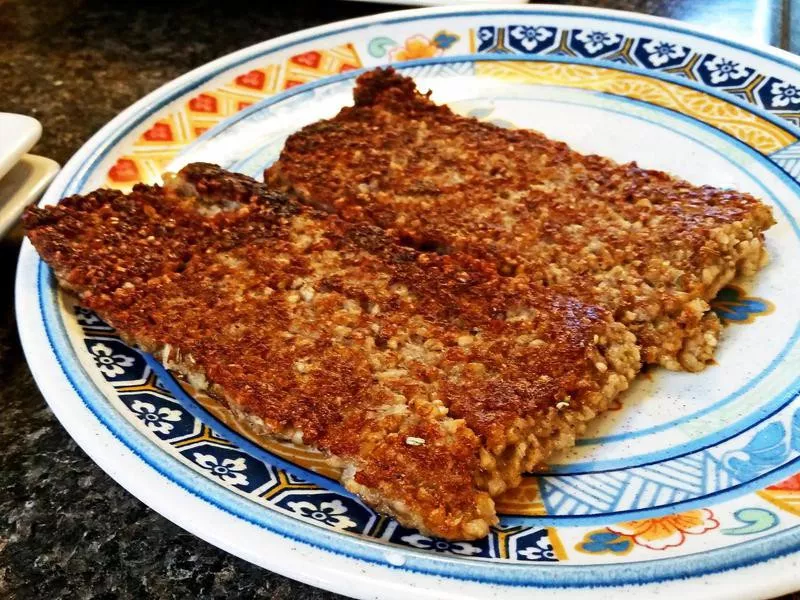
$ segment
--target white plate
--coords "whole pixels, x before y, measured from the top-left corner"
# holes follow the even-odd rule
[[[26,154],[15,164],[5,176],[0,179],[0,238],[15,224],[25,207],[39,199],[55,176],[59,169],[59,165],[53,160],[39,156]]]
[[[26,242],[18,270],[17,307],[21,338],[35,378],[56,415],[84,449],[121,484],[161,513],[205,539],[252,562],[322,587],[359,598],[529,598],[535,589],[570,597],[653,596],[772,597],[798,588],[800,533],[800,307],[796,295],[800,257],[800,128],[800,73],[797,58],[770,48],[744,46],[671,21],[618,12],[578,8],[531,6],[439,9],[393,13],[308,30],[241,50],[175,80],[134,105],[101,130],[67,165],[49,190],[44,202],[104,185],[127,188],[137,180],[157,181],[162,171],[201,158],[256,175],[278,154],[285,136],[310,121],[332,115],[349,101],[354,78],[361,69],[393,63],[458,110],[487,120],[540,129],[581,149],[670,171],[691,180],[752,191],[774,207],[778,223],[767,235],[773,262],[753,281],[727,290],[715,307],[729,323],[715,365],[699,375],[659,372],[638,381],[619,409],[600,418],[576,449],[557,458],[550,473],[526,478],[522,488],[502,501],[502,525],[479,542],[449,543],[432,540],[378,516],[335,484],[318,456],[276,444],[256,445],[225,425],[225,414],[186,394],[156,362],[125,347],[107,326],[56,290],[49,271]],[[226,474],[207,468],[214,463],[239,469]],[[156,425],[146,414],[172,415]]]
[[[0,160],[0,179],[17,163],[24,153],[28,151],[39,139],[42,131],[40,123],[35,118],[17,114],[0,112]]]
[[[488,5],[513,4],[526,4],[528,0],[352,0],[350,1],[366,2],[397,5],[402,6],[454,6],[475,5],[484,4]]]

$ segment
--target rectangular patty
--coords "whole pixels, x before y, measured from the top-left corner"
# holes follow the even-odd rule
[[[497,520],[492,497],[519,483],[521,473],[541,466],[553,451],[571,445],[590,419],[607,408],[638,370],[640,359],[633,335],[602,309],[534,285],[524,277],[501,278],[492,265],[460,253],[442,256],[396,245],[377,227],[346,222],[274,193],[254,180],[205,164],[193,164],[169,179],[165,187],[137,185],[129,195],[107,189],[64,199],[56,206],[29,209],[24,218],[27,235],[60,282],[117,329],[126,341],[154,354],[167,366],[219,400],[259,432],[325,451],[343,470],[342,483],[377,509],[394,515],[404,524],[444,538],[478,538]]]
[[[573,151],[568,146],[530,130],[506,129],[455,114],[446,106],[440,106],[418,92],[413,81],[387,69],[366,73],[356,81],[355,106],[343,108],[335,118],[315,123],[288,138],[279,161],[264,174],[269,183],[307,202],[337,213],[347,220],[373,223],[415,247],[445,251],[458,250],[493,261],[503,273],[523,272],[533,280],[604,307],[636,334],[644,361],[677,370],[700,371],[712,357],[721,328],[708,303],[735,275],[751,275],[766,262],[763,231],[774,223],[770,209],[748,194],[694,185],[660,172]]]

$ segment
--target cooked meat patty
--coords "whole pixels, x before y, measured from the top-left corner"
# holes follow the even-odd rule
[[[568,146],[530,130],[506,129],[457,115],[417,91],[413,81],[387,69],[365,73],[356,81],[355,106],[342,109],[335,118],[315,123],[289,137],[279,161],[265,173],[269,184],[290,192],[303,201],[334,211],[349,221],[374,223],[415,247],[447,252],[457,250],[495,262],[503,273],[523,272],[533,280],[607,309],[636,334],[644,362],[699,372],[713,356],[721,326],[707,303],[737,274],[751,275],[766,262],[763,231],[773,224],[772,210],[748,194],[694,185],[660,172],[573,151]]]
[[[159,357],[164,364],[219,400],[260,432],[322,450],[343,469],[342,483],[377,509],[395,515],[401,523],[444,538],[479,538],[497,519],[491,497],[519,483],[521,473],[539,467],[553,451],[570,445],[588,422],[626,388],[641,364],[633,335],[602,309],[540,287],[523,277],[500,277],[492,264],[457,252],[444,256],[395,245],[379,227],[352,224],[273,193],[262,184],[211,165],[197,164],[186,167],[163,187],[137,185],[129,195],[107,189],[65,199],[55,206],[29,209],[24,218],[28,236],[63,286],[115,327],[125,340]]]

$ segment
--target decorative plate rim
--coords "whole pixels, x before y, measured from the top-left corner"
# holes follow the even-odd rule
[[[16,287],[16,305],[21,341],[36,381],[57,417],[86,452],[107,472],[133,494],[162,514],[201,538],[255,563],[274,569],[306,582],[347,594],[371,595],[369,589],[353,592],[352,579],[365,578],[356,571],[378,570],[383,578],[410,571],[427,579],[432,575],[450,577],[464,584],[472,578],[438,572],[429,574],[397,564],[397,557],[384,556],[382,561],[370,565],[365,558],[347,557],[344,563],[350,563],[349,579],[333,577],[338,571],[319,566],[319,573],[309,573],[302,557],[331,551],[312,541],[293,540],[307,547],[290,546],[285,556],[269,557],[249,551],[226,536],[212,532],[183,509],[169,504],[165,497],[180,499],[180,506],[192,505],[195,513],[207,513],[218,521],[220,507],[200,506],[204,501],[157,471],[84,406],[85,411],[70,411],[62,398],[65,394],[74,409],[82,394],[68,379],[66,367],[59,371],[59,361],[53,349],[47,352],[47,334],[43,314],[44,298],[33,281],[42,274],[41,262],[27,239],[20,254]],[[634,25],[647,25],[711,40],[798,69],[800,58],[762,44],[743,45],[727,41],[703,29],[662,18],[602,9],[530,5],[525,7],[492,9],[487,7],[472,10],[456,7],[393,12],[315,27],[250,46],[212,61],[160,87],[126,109],[95,134],[72,158],[50,187],[42,203],[51,203],[66,192],[84,185],[86,175],[119,140],[120,130],[130,131],[165,103],[178,98],[200,84],[246,61],[327,35],[333,35],[370,26],[409,22],[433,17],[531,14],[598,17]],[[578,590],[587,587],[619,587],[643,580],[600,583],[597,579],[570,583],[560,577],[571,571],[614,570],[615,566],[631,569],[636,563],[622,565],[595,565],[546,567],[539,565],[502,565],[502,570],[535,570],[545,575],[538,582],[526,581],[515,584]],[[782,538],[792,537],[783,552],[701,573],[677,573],[662,579],[688,589],[694,577],[701,575],[716,577],[729,569],[756,564],[786,565],[796,562],[790,555],[800,547],[800,526],[781,533]],[[366,578],[372,588],[400,597],[400,593],[385,581]],[[736,549],[774,545],[775,536],[737,544]],[[755,592],[766,593],[768,584],[737,576]],[[769,583],[769,593],[791,589],[791,582]],[[287,539],[283,534],[270,532],[274,542],[286,544]],[[431,598],[441,598],[452,592],[426,590]],[[445,564],[452,561],[426,556],[428,562]],[[729,547],[706,553],[713,554],[734,551]],[[141,486],[140,478],[154,483],[154,487]],[[335,537],[315,529],[316,537]],[[651,585],[642,590],[653,593],[657,587]],[[381,549],[388,555],[402,551]],[[467,564],[466,571],[475,570],[475,564]],[[687,561],[688,555],[671,559]],[[650,577],[646,583],[655,583],[659,579]],[[546,577],[552,578],[551,585],[543,583]],[[509,581],[502,581],[503,586],[516,585]],[[783,127],[798,129],[784,121]],[[358,544],[372,544],[359,539]],[[461,592],[452,597],[465,597]]]

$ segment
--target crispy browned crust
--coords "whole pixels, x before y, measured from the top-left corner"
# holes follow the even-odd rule
[[[310,125],[289,138],[279,161],[265,172],[268,182],[308,202],[337,212],[347,220],[377,224],[413,246],[447,252],[454,248],[495,262],[503,273],[522,271],[535,280],[609,309],[617,320],[631,327],[643,349],[643,360],[676,369],[701,370],[712,356],[720,327],[707,302],[738,273],[752,274],[764,263],[763,231],[774,223],[770,209],[748,194],[690,184],[661,172],[639,168],[634,162],[620,165],[600,156],[581,154],[532,130],[506,129],[454,114],[447,106],[438,106],[417,91],[413,82],[389,69],[362,74],[355,89],[355,106],[344,108],[335,118]]]
[[[552,451],[571,443],[589,419],[606,407],[636,373],[640,360],[631,334],[602,310],[517,279],[499,278],[493,266],[465,255],[436,256],[393,244],[378,227],[347,223],[274,194],[256,182],[209,165],[190,165],[164,187],[137,185],[128,196],[108,189],[62,200],[57,206],[29,209],[23,217],[28,236],[64,286],[76,292],[81,302],[112,323],[125,339],[156,355],[168,366],[220,400],[259,431],[323,450],[344,466],[343,483],[378,508],[396,515],[405,524],[448,539],[484,536],[497,517],[490,497],[519,482],[521,472],[540,465]]]

